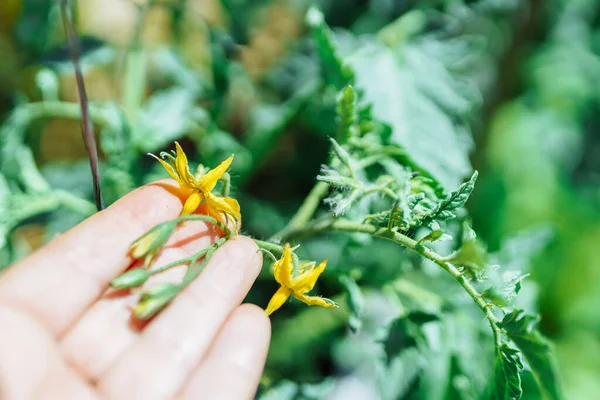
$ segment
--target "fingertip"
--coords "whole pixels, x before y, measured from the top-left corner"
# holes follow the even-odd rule
[[[240,306],[234,311],[234,315],[236,318],[241,320],[241,324],[257,332],[257,336],[266,337],[268,342],[270,341],[271,331],[271,323],[270,318],[266,315],[264,310],[258,306],[250,303],[245,303]]]
[[[244,260],[244,267],[249,270],[249,271],[255,279],[261,270],[263,261],[262,256],[256,243],[249,237],[240,235],[229,240],[236,253],[242,256],[241,259]]]

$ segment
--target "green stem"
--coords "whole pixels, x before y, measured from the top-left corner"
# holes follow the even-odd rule
[[[397,232],[392,231],[386,228],[381,228],[366,224],[359,223],[343,219],[329,219],[312,222],[306,225],[302,228],[288,233],[288,238],[296,238],[310,236],[327,231],[339,231],[365,233],[377,237],[393,241],[419,253],[439,266],[451,275],[454,280],[460,284],[486,316],[488,320],[493,333],[496,344],[498,345],[500,341],[500,329],[497,325],[498,321],[492,311],[490,306],[477,291],[466,277],[451,263],[442,256],[430,249],[420,244],[412,238]]]
[[[256,244],[261,248],[266,250],[270,252],[274,252],[280,254],[284,253],[283,252],[283,246],[282,246],[278,244],[266,241],[259,240],[257,239],[253,239]]]
[[[187,272],[180,286],[182,290],[185,287],[196,278],[208,263],[215,251],[223,245],[230,238],[226,237],[222,237],[210,246],[206,248],[206,253],[203,260],[198,266],[194,268],[194,265],[190,264]]]
[[[190,263],[202,257],[208,252],[209,248],[208,247],[204,249],[193,255],[176,261],[165,265],[159,268],[147,271],[152,275],[154,275],[165,271],[173,267],[187,263]]]
[[[78,197],[66,191],[62,190],[54,190],[53,194],[58,200],[61,205],[84,216],[90,216],[96,212],[96,206],[92,202]]]
[[[82,116],[80,106],[78,103],[74,103],[57,101],[47,101],[45,102],[39,102],[24,104],[18,108],[18,112],[27,116],[30,122],[38,119],[51,118],[58,118],[74,120],[81,120]],[[109,119],[105,116],[103,110],[96,106],[90,105],[90,116],[93,123],[104,126],[108,126],[110,123]]]
[[[182,216],[174,220],[178,224],[182,222],[193,220],[206,222],[212,224],[216,226],[222,230],[226,239],[231,238],[233,234],[229,228],[224,224],[212,217],[206,215],[192,214],[194,215]],[[170,223],[174,221],[168,221],[164,223]]]
[[[284,228],[269,239],[271,241],[281,241],[289,236],[291,232],[293,232],[299,229],[303,226],[312,218],[318,207],[321,201],[327,194],[329,190],[329,184],[322,182],[318,182],[311,190],[296,213]]]

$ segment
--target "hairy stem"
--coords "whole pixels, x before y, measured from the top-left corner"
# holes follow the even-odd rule
[[[497,324],[498,320],[490,308],[490,304],[485,301],[466,277],[451,263],[444,259],[445,258],[432,250],[420,244],[412,238],[397,232],[392,231],[386,228],[381,228],[366,224],[351,221],[343,219],[331,219],[319,220],[306,224],[304,227],[288,232],[287,238],[297,238],[311,236],[323,232],[332,231],[356,232],[369,234],[373,236],[393,241],[419,253],[439,266],[451,275],[454,280],[460,284],[486,316],[492,330],[496,344],[497,346],[500,341],[500,329]]]

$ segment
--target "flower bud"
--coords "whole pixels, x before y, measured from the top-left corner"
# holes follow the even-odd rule
[[[140,268],[136,268],[126,272],[111,281],[110,285],[114,288],[121,289],[125,289],[140,286],[150,277],[150,273],[144,269]]]
[[[143,292],[138,303],[134,309],[133,314],[136,319],[143,320],[149,319],[155,315],[161,310],[173,299],[180,289],[179,286],[172,284],[159,284],[149,288]]]
[[[144,265],[147,267],[162,249],[172,234],[177,224],[174,220],[169,222],[158,225],[136,240],[130,247],[130,251],[132,256],[137,259],[144,259]]]

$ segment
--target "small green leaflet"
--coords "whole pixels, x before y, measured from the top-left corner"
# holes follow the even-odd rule
[[[496,356],[494,377],[495,389],[492,395],[492,400],[517,400],[522,396],[521,379],[518,372],[523,368],[519,351],[503,343],[501,346],[496,348]]]
[[[437,315],[424,312],[415,311],[395,319],[389,325],[386,336],[382,342],[388,363],[391,363],[395,357],[408,348],[426,345],[426,340],[421,328],[422,325],[439,319]]]
[[[336,89],[340,90],[354,81],[354,73],[351,69],[336,52],[336,47],[333,41],[331,31],[324,21],[323,13],[315,6],[311,6],[306,15],[306,22],[312,28],[313,38],[321,61],[322,73],[327,83],[333,85]]]
[[[463,235],[461,247],[458,251],[445,258],[448,261],[456,265],[464,267],[469,275],[476,279],[480,278],[485,269],[488,264],[487,259],[487,251],[485,247],[481,242],[477,240],[476,234],[466,221],[463,224]]]
[[[475,171],[469,180],[460,185],[458,189],[452,192],[432,210],[419,219],[419,225],[426,226],[430,225],[433,221],[444,221],[456,218],[457,211],[463,207],[472,193],[479,173]]]
[[[551,344],[535,327],[539,319],[537,316],[527,315],[524,310],[516,309],[505,316],[499,325],[504,328],[508,336],[517,346],[523,354],[528,363],[537,382],[542,392],[544,399],[559,400],[564,398],[559,382],[557,368],[557,364]]]
[[[351,85],[347,85],[338,95],[337,102],[337,114],[339,119],[338,126],[338,141],[343,144],[351,137],[355,137],[359,136],[360,130],[358,125],[359,119],[357,111],[357,96],[355,90]]]
[[[287,380],[283,380],[263,393],[258,395],[257,398],[259,400],[294,400],[297,395],[299,390],[298,385],[294,382]]]
[[[364,306],[364,299],[361,291],[355,280],[347,276],[341,276],[339,279],[340,283],[344,286],[347,294],[347,302],[350,313],[348,323],[350,330],[354,333],[358,332],[362,326],[362,320],[360,319]]]

